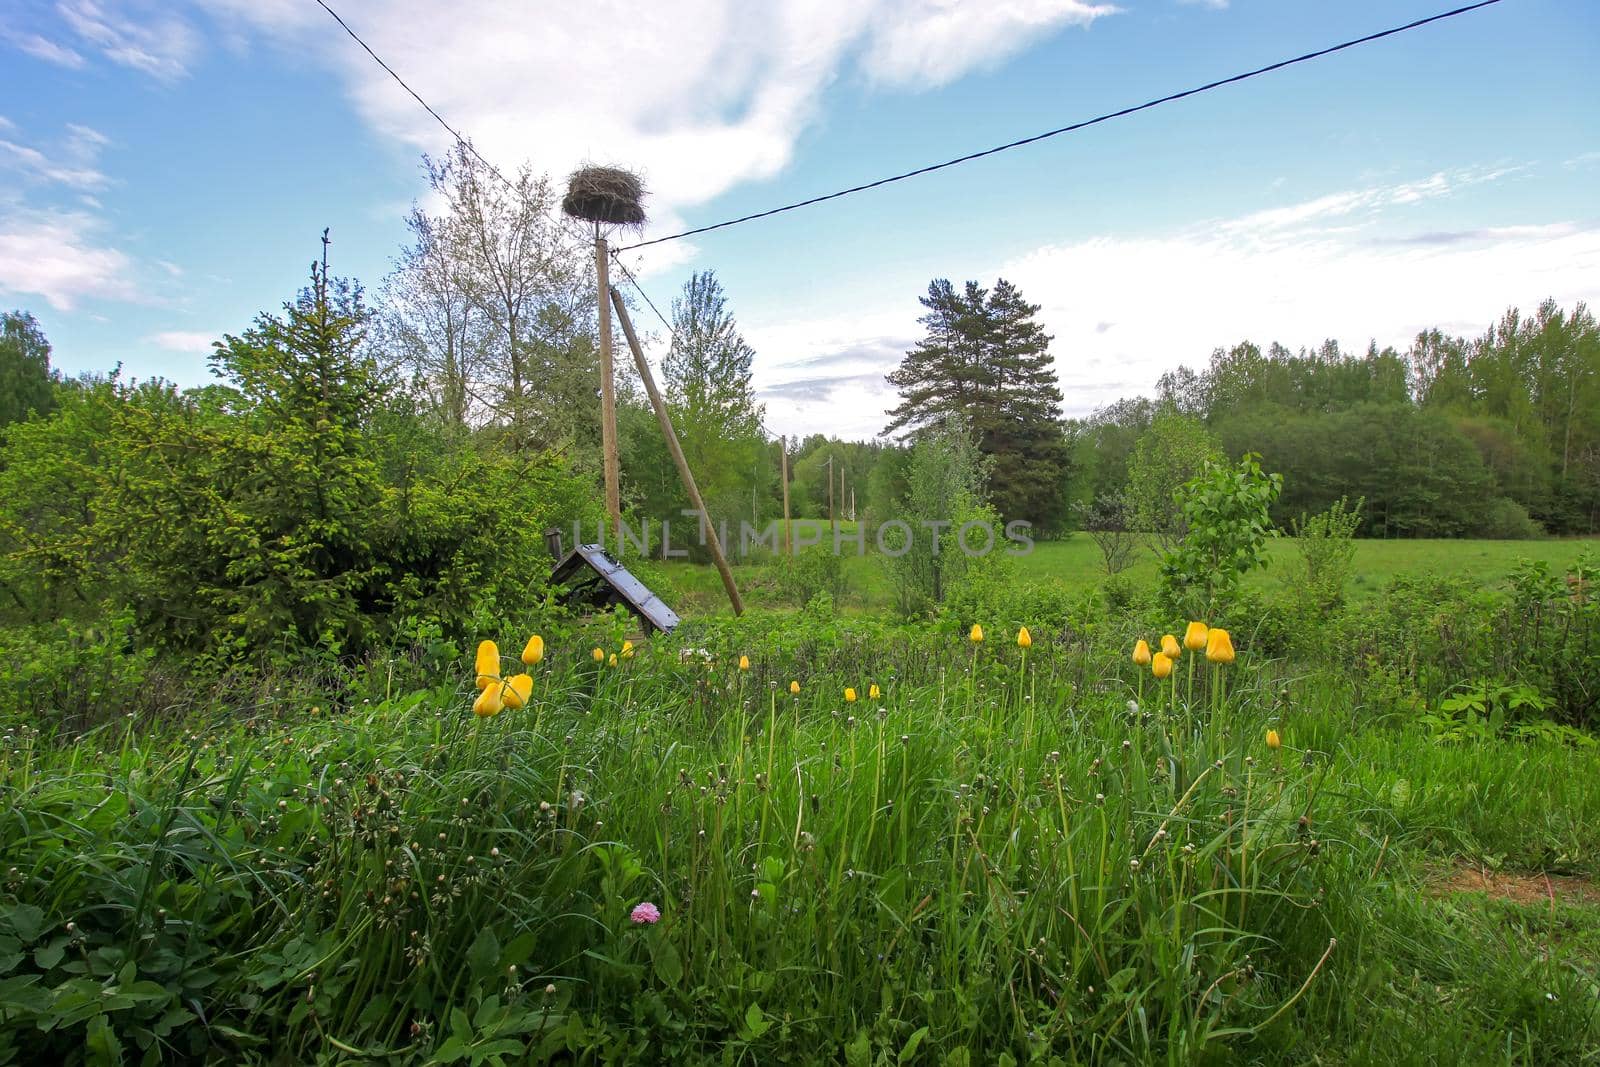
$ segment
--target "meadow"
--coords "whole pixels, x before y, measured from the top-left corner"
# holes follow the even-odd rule
[[[540,643],[517,662],[530,627],[486,620],[504,655],[438,638],[317,677],[218,679],[209,712],[164,725],[111,714],[70,738],[15,722],[0,741],[0,1062],[457,1063],[1588,1063],[1600,1057],[1600,922],[1591,881],[1600,871],[1600,760],[1581,734],[1474,730],[1440,715],[1415,660],[1444,661],[1427,636],[1531,665],[1548,643],[1514,644],[1528,605],[1508,601],[1458,630],[1450,604],[1424,604],[1432,624],[1416,626],[1397,593],[1310,636],[1323,655],[1184,649],[1166,681],[1131,659],[1135,641],[1186,628],[1149,610],[1019,627],[996,614],[981,630],[837,616],[823,602],[797,613],[692,620],[671,639],[631,640],[624,619],[539,621]],[[1543,601],[1540,625],[1589,620],[1590,604]],[[519,694],[492,716],[479,688],[522,673]],[[1357,652],[1391,625],[1413,643],[1382,660]],[[1483,871],[1539,890],[1475,892]],[[1452,660],[1448,667],[1470,689],[1477,669]]]
[[[1349,603],[1361,603],[1380,594],[1395,577],[1448,574],[1485,587],[1502,584],[1521,561],[1541,562],[1558,571],[1565,571],[1585,553],[1600,547],[1594,538],[1553,538],[1519,541],[1471,539],[1356,539],[1354,560],[1343,590]],[[1060,540],[1039,541],[1029,554],[1017,557],[1014,566],[1018,579],[1058,581],[1065,591],[1091,593],[1105,578],[1100,551],[1088,534],[1076,533]],[[844,610],[872,612],[888,609],[892,601],[880,559],[872,552],[855,556],[855,523],[842,522],[844,589],[836,599]],[[672,603],[682,603],[698,612],[726,611],[728,603],[714,571],[705,565],[656,562],[647,568],[659,581]],[[1246,576],[1246,589],[1267,590],[1299,580],[1295,539],[1280,536],[1268,542],[1266,568]],[[770,572],[777,564],[766,558],[734,563],[742,586],[753,588],[756,599],[778,607]],[[1153,587],[1157,576],[1157,557],[1148,538],[1139,538],[1124,575],[1133,583]]]

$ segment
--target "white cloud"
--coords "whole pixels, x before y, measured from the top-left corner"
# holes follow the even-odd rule
[[[470,135],[485,156],[508,168],[523,160],[560,178],[582,161],[618,162],[641,171],[650,189],[654,235],[677,229],[682,210],[708,201],[739,184],[774,177],[789,163],[797,139],[815,119],[821,94],[833,82],[852,73],[884,86],[913,89],[947,82],[997,61],[1067,25],[1084,25],[1114,9],[1084,0],[796,0],[755,4],[732,0],[683,0],[669,4],[639,4],[613,0],[542,6],[535,17],[521,0],[485,0],[465,7],[418,0],[377,0],[343,13],[354,29],[453,125]],[[414,147],[436,152],[448,144],[448,135],[317,7],[302,0],[202,0],[229,25],[254,25],[303,55],[308,49],[341,72],[359,112],[379,131]],[[674,250],[645,258],[648,271],[686,255]]]
[[[210,354],[213,350],[213,343],[221,338],[220,332],[189,331],[175,330],[155,333],[145,339],[149,342],[167,350],[188,354]]]
[[[960,0],[938,0],[932,3],[904,0],[888,6],[875,17],[863,65],[871,78],[881,83],[900,87],[923,88],[946,84],[972,68],[993,65],[1044,35],[1070,25],[1084,26],[1119,9],[1108,3],[1090,3],[1083,0],[995,0],[986,4],[965,3]]]
[[[35,147],[0,138],[0,168],[19,172],[36,181],[63,185],[81,191],[99,189],[109,184],[109,178],[94,166],[101,148],[109,142],[105,136],[92,128],[76,124],[67,124],[67,136],[59,146],[59,153],[48,154]],[[0,128],[14,129],[14,125],[6,121]]]
[[[80,300],[105,298],[133,301],[138,295],[130,276],[130,259],[120,251],[101,242],[99,221],[82,212],[18,212],[0,218],[0,293],[40,297],[58,311],[71,310]]]
[[[118,10],[94,0],[64,0],[56,6],[58,14],[83,42],[93,46],[114,63],[142,72],[162,81],[173,81],[185,75],[199,45],[199,36],[188,22],[161,5],[136,2],[119,6]]]
[[[71,69],[81,69],[85,64],[85,58],[72,48],[33,33],[11,35],[10,40],[19,50],[38,59]]]

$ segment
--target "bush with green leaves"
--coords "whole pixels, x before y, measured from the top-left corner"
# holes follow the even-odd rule
[[[1242,576],[1266,564],[1265,545],[1273,530],[1268,512],[1283,487],[1281,475],[1264,473],[1256,456],[1246,454],[1236,466],[1221,462],[1208,462],[1200,474],[1184,484],[1175,496],[1183,517],[1182,539],[1161,557],[1162,590],[1169,603],[1191,618],[1207,620],[1225,611],[1235,595]]]
[[[212,364],[224,383],[181,394],[168,385],[107,380],[66,396],[53,416],[12,427],[0,467],[0,614],[25,623],[129,611],[138,643],[194,657],[195,668],[294,658],[309,648],[330,659],[357,654],[390,640],[393,619],[427,617],[460,635],[481,601],[507,605],[537,598],[544,563],[543,528],[598,512],[587,482],[559,455],[503,449],[490,438],[464,440],[421,418],[362,342],[368,317],[359,288],[315,271],[310,286],[279,315],[262,315],[251,329],[218,345]]]
[[[772,565],[776,571],[779,591],[783,598],[796,607],[804,607],[821,593],[837,601],[846,590],[842,556],[829,544],[819,544],[806,547],[794,556],[777,558]]]
[[[980,574],[1001,564],[1006,549],[999,512],[984,503],[984,487],[990,463],[978,448],[965,421],[952,417],[922,430],[912,446],[905,494],[899,501],[894,518],[882,534],[880,559],[890,579],[901,614],[909,617],[930,615],[972,571],[971,580],[983,580]],[[987,528],[990,536],[979,539],[979,528]]]
[[[1343,496],[1325,511],[1309,517],[1302,514],[1298,520],[1290,520],[1295,547],[1301,558],[1304,570],[1294,581],[1294,586],[1312,619],[1325,617],[1343,604],[1345,587],[1355,556],[1355,534],[1360,526],[1363,500],[1358,499],[1352,507]]]

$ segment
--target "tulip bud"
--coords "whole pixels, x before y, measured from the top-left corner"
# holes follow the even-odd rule
[[[500,713],[504,706],[501,696],[502,687],[494,684],[483,690],[474,703],[472,709],[474,714],[482,718],[492,717]]]
[[[1019,629],[1016,639],[1018,646],[1023,649],[1031,648],[1032,640],[1028,627],[1024,626]]]
[[[1277,730],[1269,728],[1266,732],[1265,740],[1268,748],[1275,751],[1281,748],[1281,740]]]
[[[750,662],[747,655],[741,655],[740,657],[738,666],[740,671],[748,671],[750,668]]]
[[[634,652],[634,646],[631,640],[625,640],[621,648],[621,658],[625,659],[629,659],[633,658]]]
[[[618,653],[611,653],[608,660],[608,666],[615,668],[618,664]]]
[[[1203,650],[1206,646],[1208,628],[1204,622],[1190,621],[1188,625],[1183,640],[1183,644],[1186,649],[1193,652]]]
[[[1136,643],[1132,655],[1132,662],[1138,666],[1146,666],[1151,664],[1152,656],[1150,647],[1146,640],[1140,638]]]
[[[490,684],[489,680],[498,678],[500,670],[500,655],[496,643],[491,640],[480,641],[476,654],[476,673],[478,677],[478,688],[483,689]]]
[[[875,682],[869,686],[869,698],[875,700],[881,698],[881,691],[879,687]]]
[[[600,647],[596,647],[591,651],[592,659],[597,663],[602,663],[605,659],[605,653]]]
[[[984,639],[984,632],[979,624],[974,623],[971,628],[969,635],[970,641],[976,644],[981,643]]]
[[[544,642],[542,636],[535,634],[530,637],[521,655],[521,661],[526,665],[532,666],[540,662],[544,654]]]
[[[796,680],[792,680],[789,686],[789,692],[793,695],[798,695],[801,690],[800,683]]]
[[[1181,657],[1182,650],[1175,636],[1171,634],[1165,634],[1161,639],[1161,652],[1170,659],[1175,660]]]
[[[1220,628],[1212,628],[1208,634],[1206,648],[1206,657],[1209,662],[1221,664],[1232,664],[1235,659],[1235,654],[1228,631]]]
[[[857,696],[855,689],[851,687],[847,687],[844,691],[844,698],[847,703],[855,703]]]
[[[1152,672],[1157,679],[1165,679],[1172,673],[1174,662],[1165,652],[1154,654],[1151,665]]]
[[[502,692],[501,697],[505,707],[511,709],[518,709],[524,707],[530,698],[533,685],[533,679],[529,674],[523,673],[514,676],[508,680]]]

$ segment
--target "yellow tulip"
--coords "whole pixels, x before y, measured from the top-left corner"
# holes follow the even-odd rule
[[[526,665],[532,666],[540,662],[544,655],[545,648],[542,636],[535,634],[530,637],[521,655],[521,661]]]
[[[1164,652],[1154,654],[1151,665],[1152,672],[1158,680],[1167,678],[1172,672],[1175,661]]]
[[[1266,732],[1266,744],[1269,749],[1276,751],[1281,747],[1281,740],[1277,730],[1269,728]]]
[[[1228,631],[1220,628],[1213,628],[1209,631],[1206,649],[1206,657],[1211,663],[1230,664],[1235,661],[1235,654]]]
[[[844,698],[847,703],[854,703],[857,698],[856,692],[854,688],[848,687],[844,691]]]
[[[608,660],[608,666],[615,668],[618,664],[618,653],[611,653]]]
[[[876,683],[870,685],[868,694],[870,699],[879,699],[881,696],[881,691],[879,687]]]
[[[1139,639],[1136,643],[1132,655],[1132,662],[1138,666],[1145,666],[1150,665],[1152,658],[1151,648],[1145,639]]]
[[[505,707],[509,709],[518,709],[524,707],[530,698],[533,685],[533,680],[530,674],[522,673],[508,679],[501,695]]]
[[[1175,660],[1181,657],[1182,650],[1176,638],[1171,634],[1165,634],[1161,639],[1161,652],[1170,659]]]
[[[1204,622],[1190,621],[1183,639],[1183,646],[1190,651],[1199,651],[1206,647],[1208,627]]]
[[[801,690],[800,683],[796,680],[792,680],[789,686],[789,692],[793,695],[798,695]]]
[[[481,691],[472,708],[474,714],[481,718],[492,717],[500,713],[504,705],[501,695],[501,686],[494,685]]]
[[[605,658],[605,652],[598,646],[593,649],[591,654],[594,661],[598,663],[603,662]]]
[[[1031,647],[1032,641],[1031,635],[1027,627],[1024,626],[1019,629],[1016,640],[1019,647],[1025,649]]]
[[[747,655],[741,655],[739,662],[739,670],[744,671],[748,671],[750,668],[750,662]]]
[[[485,679],[497,679],[500,671],[500,656],[498,648],[495,642],[491,640],[485,640],[479,643],[476,654],[476,673],[478,677],[478,689],[484,689],[491,683]]]
[[[626,659],[631,659],[634,655],[634,646],[631,640],[625,640],[621,648],[621,658]]]
[[[974,643],[981,643],[984,639],[984,633],[980,625],[975,623],[973,624],[969,633],[970,640]]]

